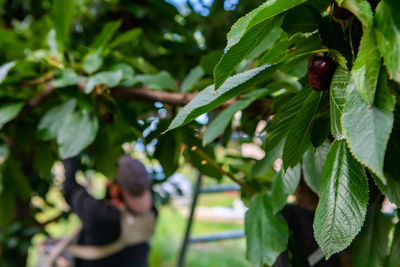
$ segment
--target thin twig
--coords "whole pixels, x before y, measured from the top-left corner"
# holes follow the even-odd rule
[[[222,174],[226,176],[239,185],[250,194],[254,194],[254,190],[247,185],[244,181],[238,178],[232,173],[223,169],[217,161],[206,154],[206,153],[196,146],[189,148],[202,158],[209,164],[216,169]]]

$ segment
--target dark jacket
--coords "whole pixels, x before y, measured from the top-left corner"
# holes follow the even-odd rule
[[[288,246],[288,250],[282,253],[278,258],[276,262],[273,266],[276,267],[309,267],[308,259],[319,247],[313,236],[313,225],[314,213],[298,206],[288,205],[282,210],[282,214],[288,224],[289,229],[291,233]],[[322,258],[312,266],[314,267],[338,267],[342,266],[337,255],[335,253],[327,262]],[[290,259],[288,251],[290,251]]]
[[[80,185],[75,181],[75,175],[79,167],[79,161],[75,158],[64,160],[65,174],[65,181],[63,185],[64,196],[67,202],[71,206],[71,211],[78,215],[82,222],[83,228],[79,238],[78,243],[84,245],[102,245],[110,243],[116,240],[120,234],[120,212],[118,208],[104,200],[98,200],[93,197]],[[147,267],[150,248],[149,243],[143,243],[130,246],[115,254],[99,260],[92,260],[92,261],[76,259],[76,267],[89,267],[93,266],[100,267],[104,266],[127,267]]]

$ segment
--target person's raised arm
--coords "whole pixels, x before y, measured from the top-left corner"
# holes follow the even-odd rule
[[[81,190],[85,190],[83,187],[76,182],[75,176],[80,166],[79,159],[76,157],[75,157],[63,160],[64,167],[65,173],[65,180],[63,184],[63,193],[64,197],[69,205],[70,205],[72,209],[74,209],[71,205],[71,201],[73,197],[74,193],[75,193]]]
[[[76,182],[75,176],[80,166],[79,160],[76,156],[63,161],[65,172],[65,180],[63,186],[63,191],[64,197],[71,208],[72,212],[76,213],[84,225],[92,227],[96,224],[101,227],[102,222],[118,220],[119,216],[118,209],[101,200],[96,199],[88,193],[84,187]]]

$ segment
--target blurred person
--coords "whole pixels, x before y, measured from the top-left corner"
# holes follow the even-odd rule
[[[68,247],[67,252],[75,257],[75,267],[82,267],[97,266],[95,267],[112,266],[147,267],[150,248],[149,242],[154,232],[157,211],[154,207],[151,192],[151,178],[144,165],[139,161],[133,159],[129,156],[123,156],[119,159],[117,173],[114,182],[107,185],[107,199],[100,200],[96,199],[87,192],[85,188],[76,182],[75,175],[80,166],[78,158],[72,158],[64,160],[65,176],[63,187],[63,194],[73,213],[77,214],[82,222],[82,228],[75,244]]]

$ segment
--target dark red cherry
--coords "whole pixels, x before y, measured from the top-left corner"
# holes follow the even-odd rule
[[[311,88],[316,91],[325,91],[329,90],[330,86],[330,81],[324,81],[317,78],[317,77],[310,74],[309,75],[308,79]]]
[[[331,80],[335,70],[336,69],[336,65],[332,58],[327,56],[316,56],[312,58],[311,59],[308,66],[308,73],[316,77],[316,79],[325,81],[329,81]]]

